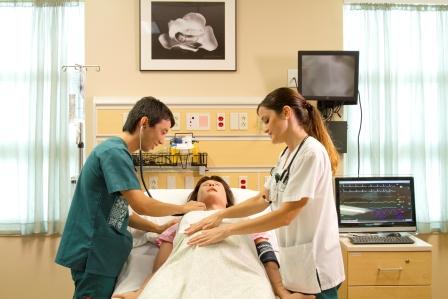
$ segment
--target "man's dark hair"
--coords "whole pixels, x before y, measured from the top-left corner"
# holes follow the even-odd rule
[[[149,126],[152,127],[154,126],[162,120],[169,120],[171,123],[171,129],[175,124],[174,117],[170,109],[163,103],[157,99],[153,97],[144,97],[137,102],[133,107],[129,113],[126,121],[123,127],[122,131],[125,132],[134,133],[137,128],[138,123],[142,117],[146,116],[149,120]]]

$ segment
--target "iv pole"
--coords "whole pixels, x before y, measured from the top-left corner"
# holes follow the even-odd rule
[[[83,123],[84,122],[80,121],[77,124],[78,127],[76,139],[76,143],[78,150],[78,175],[71,178],[71,183],[76,185],[77,180],[82,168],[84,160],[84,145],[85,147],[84,140],[83,132],[84,128]],[[84,65],[76,64],[74,65],[63,65],[61,69],[64,72],[66,72],[68,68],[72,68],[80,73],[80,83],[79,90],[83,103],[84,101],[84,87],[83,72],[89,69],[94,68],[97,72],[101,71],[101,67],[98,65]],[[84,109],[84,102],[83,107]]]

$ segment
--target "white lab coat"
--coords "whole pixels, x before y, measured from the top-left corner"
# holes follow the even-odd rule
[[[282,203],[296,201],[306,197],[310,200],[290,225],[276,229],[276,233],[279,246],[280,270],[285,287],[293,291],[315,294],[339,285],[345,279],[342,256],[339,240],[338,226],[332,184],[331,166],[327,152],[320,142],[310,136],[304,143],[291,165],[287,184],[282,186],[282,182],[277,183],[274,176],[264,185],[269,191],[269,198],[272,202],[273,210],[279,208]],[[281,175],[287,168],[299,145],[288,156],[288,150],[280,157],[274,172]],[[317,278],[317,274],[320,281],[320,287]]]

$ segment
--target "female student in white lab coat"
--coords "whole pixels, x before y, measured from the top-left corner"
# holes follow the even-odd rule
[[[194,237],[188,242],[192,245],[203,246],[216,243],[231,235],[254,233],[275,229],[279,245],[280,267],[281,279],[289,291],[313,294],[319,299],[337,298],[337,288],[345,278],[338,233],[337,218],[333,194],[332,179],[338,164],[338,154],[331,140],[318,110],[307,102],[297,91],[287,88],[279,88],[267,95],[257,108],[257,112],[265,126],[265,130],[271,138],[273,143],[285,143],[286,147],[272,171],[270,180],[266,183],[264,192],[258,196],[227,209],[220,210],[216,213],[191,226],[185,233],[190,234],[202,229],[202,233]],[[244,217],[262,211],[271,203],[273,211],[260,217],[237,223],[216,227],[224,218]]]

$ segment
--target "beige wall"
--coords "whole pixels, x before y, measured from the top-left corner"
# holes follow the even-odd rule
[[[237,0],[236,41],[237,71],[147,71],[139,72],[139,0],[91,0],[86,3],[86,64],[97,64],[101,66],[101,72],[88,72],[86,93],[88,117],[87,129],[90,125],[92,100],[94,96],[140,96],[152,95],[160,98],[172,96],[186,97],[203,96],[263,96],[273,89],[287,84],[287,68],[297,68],[297,51],[301,49],[305,50],[318,49],[342,49],[342,0]],[[87,131],[87,148],[91,149],[93,142],[92,132]]]
[[[94,96],[142,96],[151,95],[161,98],[175,96],[263,96],[272,89],[287,84],[287,68],[296,68],[297,50],[324,49],[342,49],[342,0],[237,0],[237,34],[236,39],[237,71],[193,72],[171,72],[163,71],[139,72],[139,0],[86,0],[86,64],[97,64],[101,66],[101,72],[89,71],[87,77],[86,99],[87,117],[87,149],[91,149],[93,142],[91,118],[92,101]],[[50,299],[70,298],[72,287],[69,271],[54,264],[53,261],[59,238],[33,237],[29,238],[7,237],[0,237],[1,270],[0,275],[0,298],[41,298]]]

